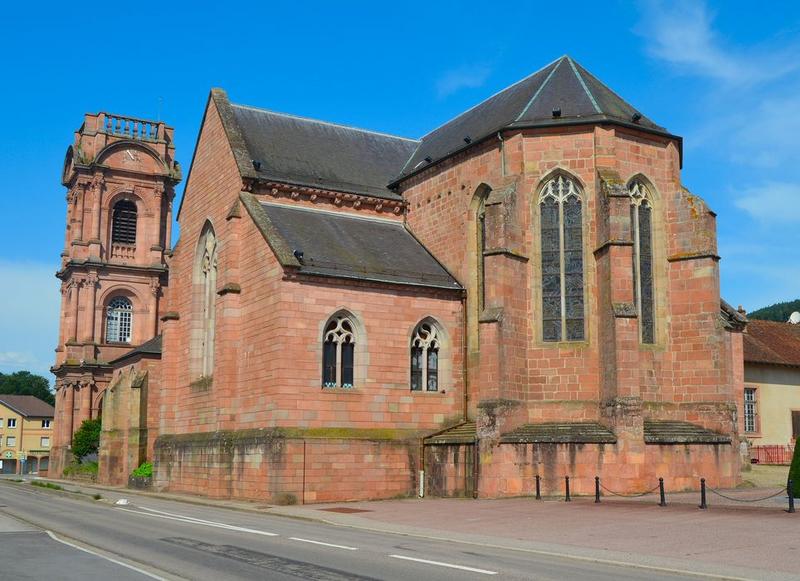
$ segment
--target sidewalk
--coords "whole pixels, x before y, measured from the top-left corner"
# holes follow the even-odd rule
[[[595,504],[593,497],[575,497],[569,504],[560,499],[535,500],[531,498],[488,500],[426,498],[313,505],[275,506],[260,502],[224,500],[220,501],[180,494],[154,493],[60,481],[67,488],[102,493],[110,502],[122,497],[153,497],[266,514],[320,521],[335,525],[424,537],[433,537],[520,550],[572,555],[583,559],[622,561],[643,565],[749,578],[800,579],[800,513],[788,514],[785,494],[770,500],[742,507],[708,492],[709,510],[698,510],[699,492],[667,494],[668,507],[658,507],[658,494],[632,499],[603,497],[601,504]],[[752,488],[720,491],[735,498],[756,498],[777,492],[773,489]]]

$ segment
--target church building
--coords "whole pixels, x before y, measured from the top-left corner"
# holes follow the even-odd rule
[[[591,493],[596,475],[615,492],[638,492],[653,488],[661,476],[670,490],[696,488],[702,476],[713,486],[736,485],[740,467],[737,401],[743,389],[742,336],[746,318],[720,300],[715,214],[681,183],[682,141],[633,107],[566,55],[416,140],[233,103],[222,89],[211,90],[177,216],[180,241],[170,249],[173,190],[183,176],[174,158],[173,129],[159,122],[103,114],[88,114],[67,154],[63,182],[69,191],[66,247],[62,257],[63,304],[57,363],[57,426],[50,471],[58,473],[69,460],[69,438],[83,419],[102,416],[100,481],[121,484],[141,461],[154,462],[154,488],[219,497],[305,503],[417,495],[492,497],[532,494],[537,475],[544,494],[559,494],[568,475],[576,493]]]

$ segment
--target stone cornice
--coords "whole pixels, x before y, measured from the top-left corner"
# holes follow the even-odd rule
[[[717,261],[721,260],[720,256],[714,253],[708,252],[698,252],[694,253],[686,253],[676,254],[669,257],[667,259],[668,262],[676,262],[689,260],[710,259]]]
[[[377,212],[392,213],[398,215],[402,213],[407,204],[404,200],[392,200],[363,194],[349,193],[272,181],[265,181],[243,178],[243,191],[259,195],[269,195],[275,198],[286,198],[314,202],[319,200],[328,202],[341,207],[361,208]]]

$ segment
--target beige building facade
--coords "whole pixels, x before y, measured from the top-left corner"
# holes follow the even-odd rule
[[[48,469],[54,422],[54,407],[31,395],[0,395],[0,474],[23,474],[40,473]]]

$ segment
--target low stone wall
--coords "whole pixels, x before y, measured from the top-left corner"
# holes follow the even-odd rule
[[[296,430],[272,429],[232,432],[221,432],[160,436],[155,443],[154,486],[157,490],[189,493],[219,498],[256,499],[282,504],[329,502],[390,498],[416,494],[419,457],[419,439],[403,437],[396,433],[355,433],[350,437],[319,437]]]

